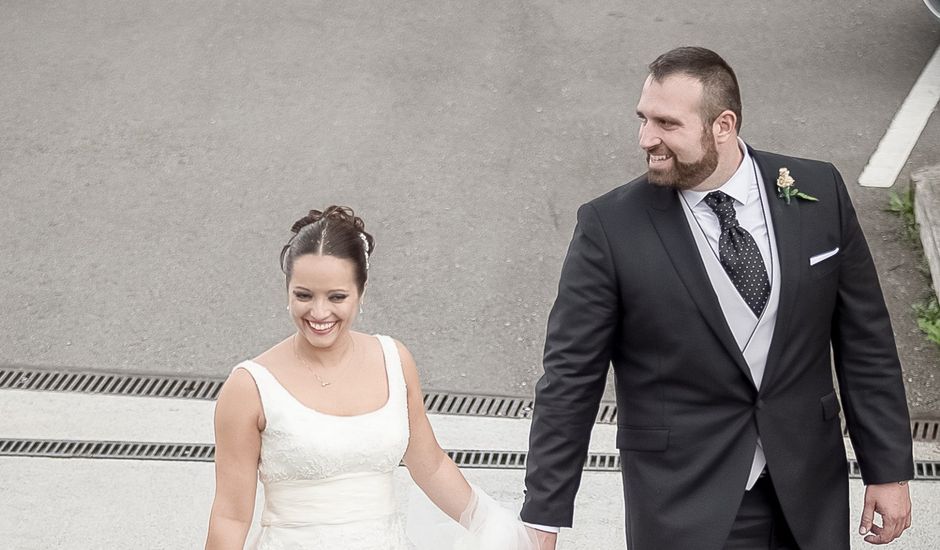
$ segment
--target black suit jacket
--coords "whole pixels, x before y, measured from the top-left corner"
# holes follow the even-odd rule
[[[558,295],[549,318],[544,358],[544,374],[537,386],[527,468],[523,521],[546,525],[571,526],[574,500],[609,366],[613,365],[618,409],[617,446],[621,453],[627,543],[631,550],[720,549],[728,535],[743,493],[759,434],[781,505],[802,550],[850,548],[847,468],[832,373],[833,358],[845,417],[866,484],[907,480],[914,477],[910,423],[893,333],[872,259],[841,176],[831,164],[753,151],[769,196],[781,268],[780,303],[762,385],[758,392],[721,310],[675,191],[652,185],[643,176],[582,206],[561,275]],[[789,204],[777,197],[778,168],[787,167],[800,190],[818,198],[818,203],[795,199]],[[809,257],[840,247],[836,255],[811,267]]]

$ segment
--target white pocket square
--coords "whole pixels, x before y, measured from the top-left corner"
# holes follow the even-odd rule
[[[832,250],[816,255],[811,257],[809,261],[810,266],[813,266],[835,255],[839,252],[840,248],[837,247]]]

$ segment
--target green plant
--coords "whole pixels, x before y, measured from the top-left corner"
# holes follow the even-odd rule
[[[889,204],[887,211],[893,212],[899,216],[904,224],[904,229],[906,237],[913,242],[920,246],[919,233],[919,228],[914,211],[914,198],[913,189],[909,187],[904,193],[900,194],[892,192],[889,196]]]
[[[925,303],[913,305],[913,308],[917,316],[918,327],[926,334],[928,339],[940,346],[940,303],[935,295],[929,298]]]
[[[889,197],[889,207],[885,210],[897,214],[902,220],[906,237],[913,244],[917,251],[920,259],[918,268],[929,280],[930,274],[920,239],[919,228],[914,211],[914,199],[913,188],[909,187],[903,194],[891,193]],[[917,323],[920,329],[925,333],[928,340],[940,345],[940,304],[936,295],[932,295],[929,299],[922,303],[912,306],[917,316]]]

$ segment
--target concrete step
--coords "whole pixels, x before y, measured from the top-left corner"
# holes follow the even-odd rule
[[[0,457],[0,535],[4,548],[22,550],[64,548],[79,550],[97,548],[197,548],[202,546],[214,489],[213,463]],[[213,402],[183,399],[150,398],[0,389],[0,438],[74,439],[211,443]],[[576,503],[575,528],[563,530],[561,550],[623,548],[623,507],[620,477],[616,472],[585,472]],[[529,420],[431,415],[431,423],[442,446],[455,449],[526,450]],[[923,550],[940,547],[940,534],[931,510],[940,509],[940,483],[933,481],[911,483],[915,507],[914,528],[891,547],[896,549]],[[521,506],[524,471],[518,470],[466,469],[466,477],[513,511]],[[423,498],[402,467],[396,473],[399,501],[403,511]],[[595,452],[615,452],[615,425],[595,425],[590,449]],[[859,479],[850,480],[852,525],[858,520],[864,487]],[[914,446],[918,460],[939,460],[938,444],[919,443]],[[851,548],[859,550],[868,546],[855,536]],[[260,511],[261,494],[259,490],[256,516]]]
[[[911,177],[912,186],[914,190],[914,207],[916,220],[920,226],[920,236],[924,252],[929,265],[935,294],[940,297],[940,165],[923,168],[914,172]]]

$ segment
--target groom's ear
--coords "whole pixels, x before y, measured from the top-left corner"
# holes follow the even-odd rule
[[[716,118],[712,125],[712,130],[716,144],[722,144],[732,140],[737,140],[737,132],[736,128],[737,122],[737,117],[733,111],[729,110],[725,110]]]

